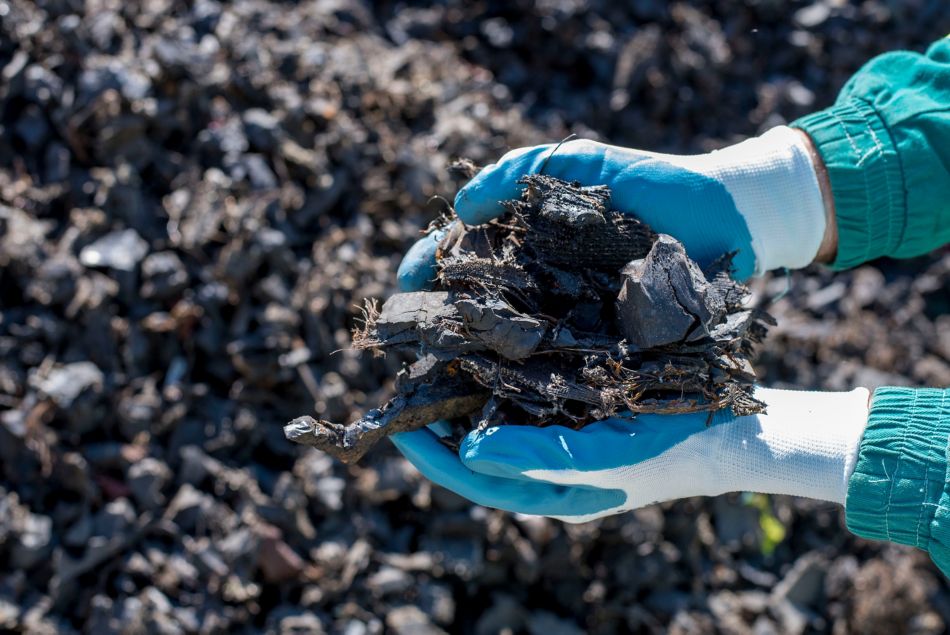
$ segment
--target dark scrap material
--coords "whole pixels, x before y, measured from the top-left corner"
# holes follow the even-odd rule
[[[372,410],[356,422],[345,426],[320,422],[308,416],[298,417],[284,427],[284,433],[288,439],[332,453],[345,462],[355,462],[374,444],[386,436],[399,432],[417,429],[439,419],[461,417],[473,413],[485,403],[490,393],[476,383],[449,369],[449,365],[429,355],[399,373],[397,380],[400,393],[381,408]]]
[[[348,349],[357,302],[393,293],[394,267],[436,211],[425,201],[459,186],[446,166],[459,155],[486,165],[511,149],[577,134],[622,145],[684,154],[707,151],[830,105],[851,73],[879,52],[922,49],[950,32],[950,2],[778,2],[726,1],[456,2],[102,2],[3,0],[0,21],[0,563],[0,632],[57,635],[147,633],[380,635],[384,633],[683,633],[944,633],[950,589],[922,551],[843,533],[844,511],[798,497],[771,497],[773,512],[790,531],[770,557],[763,557],[759,510],[728,496],[670,503],[577,526],[476,507],[429,483],[384,441],[353,467],[285,439],[281,427],[300,413],[344,423],[386,400],[406,354],[365,355]],[[759,380],[774,387],[833,390],[886,385],[950,386],[950,251],[911,261],[880,260],[843,273],[815,267],[754,281],[765,298],[791,290],[769,310],[780,319],[755,363]],[[79,262],[85,247],[129,228],[149,245],[135,272]],[[115,248],[133,263],[140,257],[132,240]]]
[[[761,412],[765,406],[752,397],[753,374],[749,360],[753,344],[760,341],[771,318],[764,311],[744,309],[745,288],[728,278],[728,254],[704,273],[675,238],[654,232],[635,217],[610,210],[610,190],[605,186],[585,187],[541,174],[523,178],[526,188],[520,200],[507,202],[508,213],[498,220],[469,229],[456,222],[440,243],[437,255],[439,276],[432,291],[395,294],[377,311],[375,303],[367,303],[365,327],[355,333],[354,344],[359,349],[421,351],[427,355],[407,372],[416,379],[397,381],[397,394],[390,402],[347,427],[302,416],[284,427],[286,437],[296,442],[316,446],[349,463],[356,460],[387,434],[420,428],[438,419],[466,419],[456,428],[469,429],[492,421],[579,426],[622,412],[683,413],[729,408],[738,415]]]
[[[695,340],[709,335],[708,325],[718,323],[726,312],[726,300],[718,289],[711,288],[696,263],[690,260],[680,243],[668,236],[661,235],[645,258],[630,262],[621,272],[623,281],[616,305],[619,325],[623,334],[631,344],[643,349],[667,345],[686,340]]]

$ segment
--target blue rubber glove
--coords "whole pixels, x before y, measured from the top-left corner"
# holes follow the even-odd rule
[[[717,413],[709,426],[705,414],[655,415],[608,419],[574,430],[560,426],[539,427],[506,425],[468,433],[457,454],[440,443],[434,431],[427,429],[395,435],[391,438],[411,463],[431,480],[479,504],[519,513],[548,516],[569,522],[582,522],[660,502],[692,496],[710,496],[739,491],[794,495],[844,504],[868,415],[868,391],[864,388],[842,393],[800,392],[759,388],[755,396],[767,403],[768,414],[736,417],[725,411]]]
[[[506,426],[467,435],[458,456],[440,443],[433,428],[391,436],[395,445],[428,478],[480,504],[517,512],[580,521],[686,495],[712,495],[739,489],[800,494],[828,500],[843,499],[847,479],[842,480],[866,417],[853,407],[860,397],[831,399],[825,411],[838,413],[845,401],[852,416],[839,417],[850,423],[840,437],[802,425],[799,419],[818,420],[812,412],[800,413],[785,398],[778,417],[743,417],[740,425],[727,413],[718,413],[714,425],[707,427],[705,414],[608,419],[575,431],[560,427]],[[767,268],[804,266],[813,260],[824,232],[824,206],[808,150],[798,133],[783,127],[719,152],[689,157],[654,154],[585,141],[543,146],[514,150],[480,172],[456,197],[456,212],[463,223],[480,224],[503,212],[501,201],[519,197],[521,176],[539,172],[588,185],[605,184],[612,188],[612,208],[637,215],[657,231],[678,237],[691,257],[703,265],[733,250],[738,279]],[[424,290],[435,277],[435,249],[443,234],[437,232],[417,242],[406,255],[397,273],[401,290]],[[747,450],[740,458],[752,467],[723,474],[723,446],[731,444]],[[771,431],[762,442],[749,443],[764,427]],[[762,465],[773,475],[760,475]],[[799,473],[811,475],[800,483]]]
[[[622,212],[634,214],[658,232],[671,235],[682,242],[691,258],[704,265],[730,251],[738,252],[734,262],[737,280],[780,267],[800,268],[815,260],[825,229],[824,204],[807,143],[800,132],[781,126],[763,135],[728,148],[702,155],[684,156],[651,153],[582,140],[517,149],[505,154],[497,163],[485,167],[456,195],[455,212],[467,224],[481,224],[503,213],[502,201],[519,197],[523,187],[518,182],[521,177],[539,172],[586,185],[608,185],[612,191],[611,206]],[[412,247],[399,268],[399,282],[407,288],[419,289],[434,277],[434,253],[441,234],[431,234]]]

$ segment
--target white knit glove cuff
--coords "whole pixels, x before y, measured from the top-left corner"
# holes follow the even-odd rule
[[[792,391],[758,388],[755,396],[768,404],[767,414],[756,417],[743,417],[718,427],[720,465],[718,477],[721,492],[740,491],[795,495],[844,504],[847,494],[848,482],[855,466],[859,447],[868,419],[868,390],[862,387],[849,392],[814,392]]]
[[[757,388],[755,395],[767,404],[767,414],[730,418],[699,430],[650,458],[603,469],[537,469],[524,472],[524,476],[549,483],[623,491],[627,498],[617,507],[588,514],[555,516],[569,522],[581,522],[659,502],[694,496],[712,496],[739,491],[794,495],[844,504],[868,416],[868,391],[862,388],[838,393],[789,391]],[[687,425],[670,415],[663,427],[646,431],[638,429],[637,421],[620,423],[623,434],[640,438],[647,447],[665,445],[665,434],[676,434],[676,425]],[[620,431],[615,431],[606,434],[606,444]],[[571,455],[569,461],[583,462],[582,457]]]
[[[806,143],[799,133],[786,126],[778,126],[761,135],[732,146],[703,155],[664,158],[673,163],[720,181],[730,193],[739,212],[746,221],[752,240],[752,247],[756,257],[756,274],[783,267],[792,269],[804,267],[813,261],[819,250],[826,226],[824,205],[816,170]]]

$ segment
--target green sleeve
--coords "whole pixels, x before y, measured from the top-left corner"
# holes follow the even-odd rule
[[[950,470],[950,389],[920,388],[878,388],[873,395],[867,429],[861,443],[855,468],[849,482],[846,504],[846,523],[851,532],[863,537],[912,545],[928,551],[933,561],[944,574],[950,577]]]
[[[838,255],[832,266],[842,270],[881,256],[901,258],[923,254],[950,242],[950,38],[933,44],[926,55],[904,51],[885,54],[871,60],[844,86],[834,106],[791,123],[809,134],[828,168],[835,204],[839,236]]]

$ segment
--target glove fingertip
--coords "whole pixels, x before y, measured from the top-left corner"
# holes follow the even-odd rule
[[[427,235],[414,243],[406,253],[397,271],[397,284],[400,291],[405,292],[421,291],[429,287],[436,277],[436,252],[439,242],[444,235],[444,230],[438,230]]]
[[[455,210],[460,219],[467,224],[475,225],[484,223],[502,214],[504,210],[502,202],[516,198],[520,195],[523,187],[518,181],[526,175],[536,172],[551,146],[551,144],[516,149],[505,154],[497,163],[486,166],[465,186],[457,194],[455,200]]]
[[[503,187],[504,184],[496,183],[499,179],[493,177],[492,172],[496,166],[488,166],[456,194],[454,204],[456,213],[463,222],[470,225],[482,224],[500,215],[503,210],[502,201],[510,198],[508,188]]]
[[[544,428],[511,425],[494,427],[483,431],[473,432],[465,437],[459,451],[463,463],[474,471],[512,478],[522,476],[525,472],[533,470],[568,469],[573,467],[573,459],[564,442],[562,437],[554,432],[555,426]]]
[[[754,254],[749,250],[740,250],[736,255],[733,262],[734,266],[733,276],[736,281],[743,283],[747,282],[755,273],[756,261]]]
[[[475,430],[465,436],[459,448],[459,455],[462,462],[466,467],[476,472],[489,475],[510,477],[520,475],[519,471],[513,468],[510,461],[505,458],[507,445],[504,441],[503,434],[499,436],[497,443],[491,438],[502,429],[494,427],[487,430]]]
[[[475,472],[486,475],[508,478],[518,478],[522,476],[521,470],[509,459],[504,456],[491,452],[481,451],[477,448],[467,447],[463,445],[460,449],[459,454],[462,464],[467,468]]]
[[[436,435],[427,428],[417,430],[393,434],[388,437],[398,450],[404,454],[411,453],[417,453],[431,447],[433,442],[437,440]]]

